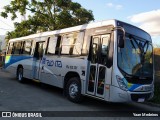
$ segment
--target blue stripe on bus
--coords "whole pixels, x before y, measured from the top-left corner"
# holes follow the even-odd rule
[[[134,84],[127,90],[132,91],[133,91],[137,88],[141,86],[141,84]]]
[[[137,88],[143,85],[144,84],[135,84],[129,83],[124,77],[123,80],[125,84],[126,84],[129,91],[133,91]]]
[[[18,62],[22,60],[33,58],[32,56],[6,56],[7,60],[5,62],[5,68],[6,68],[14,63]]]

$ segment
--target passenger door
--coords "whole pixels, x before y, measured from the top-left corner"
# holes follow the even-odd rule
[[[40,70],[41,64],[41,59],[42,59],[45,46],[45,41],[39,41],[41,42],[36,42],[35,51],[34,50],[33,64],[32,68],[33,66],[33,79],[39,79]]]
[[[105,82],[107,78],[107,69],[106,65],[108,53],[108,45],[110,37],[110,34],[106,34],[104,35],[100,35],[92,36],[92,42],[90,48],[91,46],[90,53],[91,51],[90,56],[91,54],[90,59],[91,57],[90,63],[89,78],[87,86],[87,93],[91,95],[99,97],[104,98],[105,86]]]

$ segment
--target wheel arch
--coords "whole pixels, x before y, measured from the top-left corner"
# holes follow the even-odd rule
[[[80,76],[77,72],[71,71],[69,72],[65,75],[63,85],[64,92],[65,94],[65,90],[67,83],[70,79],[70,78],[77,77],[78,77],[81,85],[82,87],[82,85],[81,81]]]

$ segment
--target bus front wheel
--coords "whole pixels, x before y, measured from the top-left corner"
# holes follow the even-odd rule
[[[72,78],[67,82],[66,89],[66,94],[68,99],[73,102],[78,103],[82,101],[81,89],[81,85],[80,81],[78,77],[74,77]]]
[[[22,83],[23,81],[24,83],[23,72],[23,68],[21,66],[19,69],[18,67],[17,74],[17,80]]]

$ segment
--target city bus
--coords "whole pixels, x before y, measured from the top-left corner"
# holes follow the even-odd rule
[[[5,60],[5,69],[14,74],[19,82],[23,82],[27,79],[31,79],[38,82],[43,83],[62,88],[66,97],[73,102],[81,102],[83,97],[87,96],[110,102],[131,102],[129,101],[143,102],[152,98],[154,94],[154,78],[153,55],[153,49],[151,37],[147,32],[137,27],[121,21],[112,19],[114,20],[108,20],[86,24],[54,31],[50,31],[38,33],[23,37],[12,39],[9,40]]]

